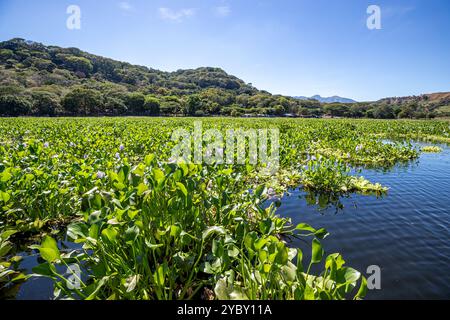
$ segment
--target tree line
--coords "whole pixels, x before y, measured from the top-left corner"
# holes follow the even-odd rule
[[[179,70],[175,72],[165,72],[93,55],[75,48],[62,48],[19,39],[13,39],[0,43],[0,116],[91,116],[108,115],[112,116],[129,115],[156,116],[243,116],[248,115],[259,116],[342,117],[395,118],[431,118],[435,116],[434,109],[439,106],[419,99],[395,101],[385,100],[369,103],[335,104],[322,104],[315,100],[302,100],[274,94],[260,90],[218,68],[207,67],[190,70]]]

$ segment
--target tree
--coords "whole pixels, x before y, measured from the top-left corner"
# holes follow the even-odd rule
[[[73,114],[88,115],[96,113],[102,109],[102,101],[101,96],[99,92],[91,89],[81,88],[76,88],[70,92],[63,98],[62,103],[65,110]]]
[[[109,114],[118,115],[124,114],[126,113],[128,109],[123,100],[118,97],[109,95],[105,95],[103,96],[104,104],[104,111]]]
[[[220,114],[221,108],[221,106],[216,102],[210,102],[205,105],[207,106],[204,106],[205,111],[209,114],[213,115],[216,114]]]
[[[401,110],[398,115],[399,118],[413,118],[414,116],[414,114],[418,107],[417,103],[414,102],[410,103],[406,104],[408,105],[402,106]]]
[[[145,101],[144,106],[145,111],[149,113],[151,115],[159,115],[160,113],[160,109],[161,103],[159,99],[153,96],[150,95],[145,97]]]
[[[356,104],[352,104],[349,111],[351,117],[356,117],[358,118],[363,117],[366,109],[366,107],[362,105]]]
[[[45,70],[49,72],[53,72],[53,71],[56,67],[56,66],[52,61],[44,59],[40,59],[38,58],[33,60],[33,66],[40,70]]]
[[[24,96],[11,95],[7,94],[9,95],[4,95],[0,96],[0,115],[10,116],[14,116],[27,115],[31,110],[31,103],[28,98]]]
[[[374,118],[374,109],[370,109],[366,110],[366,114],[365,112],[367,118]]]
[[[162,97],[160,109],[161,109],[161,113],[167,115],[173,115],[182,112],[181,105],[179,98],[175,96],[164,96],[166,97]]]
[[[92,73],[93,69],[93,66],[89,59],[82,57],[74,56],[63,54],[57,54],[57,58],[61,60],[64,66],[71,70],[75,72],[80,72],[87,76]]]
[[[204,117],[205,115],[204,111],[202,110],[197,110],[194,115],[196,116],[194,117]]]
[[[32,93],[33,102],[32,107],[32,113],[35,115],[41,115],[53,116],[57,114],[61,107],[58,96],[54,94],[48,92],[42,91],[37,91]]]
[[[395,114],[393,108],[389,105],[384,104],[377,107],[373,110],[373,114],[375,118],[380,119],[391,119],[395,118]]]
[[[16,57],[13,51],[8,49],[0,49],[0,60],[5,61],[9,60],[10,59],[15,59]]]
[[[188,97],[186,101],[184,111],[185,115],[188,115],[193,116],[197,110],[201,109],[202,103],[201,105],[201,101],[198,95],[192,95]]]
[[[275,111],[275,114],[279,116],[283,115],[285,111],[284,107],[282,105],[278,105],[274,107]]]
[[[238,117],[242,115],[242,113],[238,110],[234,108],[232,108],[230,115],[233,117]]]
[[[349,108],[347,105],[336,103],[332,104],[329,104],[325,105],[324,110],[326,113],[327,114],[333,117],[342,117],[346,116],[349,112]]]
[[[132,93],[129,93],[125,98],[125,104],[127,107],[129,112],[134,113],[132,114],[137,114],[141,113],[145,111],[144,107],[145,101],[145,97],[142,93],[136,92]]]

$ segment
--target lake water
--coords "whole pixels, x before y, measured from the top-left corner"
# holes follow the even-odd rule
[[[444,152],[437,154],[422,154],[418,160],[406,165],[399,165],[388,171],[364,170],[361,175],[373,182],[378,182],[390,188],[388,195],[381,198],[371,196],[353,195],[349,198],[340,199],[345,208],[338,210],[332,205],[322,211],[318,205],[307,205],[305,198],[306,194],[300,190],[292,191],[291,195],[283,198],[278,214],[291,217],[294,223],[305,222],[315,227],[325,227],[331,235],[322,241],[327,253],[340,252],[349,265],[366,274],[367,266],[376,265],[381,268],[381,290],[370,290],[366,299],[450,299],[450,148],[442,146]],[[306,246],[299,241],[292,244],[302,248]]]
[[[340,200],[345,208],[336,210],[336,206],[329,205],[327,209],[320,209],[318,205],[308,205],[303,191],[295,190],[288,196],[284,197],[278,211],[280,215],[291,217],[294,223],[306,222],[316,227],[325,227],[331,235],[322,242],[327,253],[341,252],[348,265],[366,274],[367,266],[376,265],[381,268],[381,290],[370,290],[366,299],[450,299],[450,148],[442,146],[444,152],[437,154],[422,154],[418,160],[405,165],[399,165],[388,171],[365,170],[360,174],[373,182],[378,182],[390,188],[388,195],[382,198],[371,196],[354,195]],[[17,294],[17,299],[51,299],[53,290],[52,283],[46,278],[34,278],[22,285]],[[37,257],[25,255],[22,267],[30,272],[32,267],[37,264]],[[291,244],[305,249],[305,244],[299,241]]]

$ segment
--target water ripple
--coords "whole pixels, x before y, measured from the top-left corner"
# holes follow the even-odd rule
[[[399,166],[388,172],[373,170],[365,170],[360,174],[370,180],[390,187],[389,195],[381,199],[358,195],[342,199],[345,208],[336,214],[334,207],[319,212],[317,207],[307,205],[304,200],[305,194],[298,190],[292,192],[291,196],[284,198],[279,213],[292,218],[295,223],[305,222],[315,226],[327,228],[331,236],[323,241],[327,253],[341,252],[350,265],[364,272],[369,265],[379,265],[382,271],[382,290],[369,290],[368,299],[450,299],[450,276],[448,269],[450,262],[450,148],[442,146],[444,151],[439,154],[423,154],[417,163],[413,163],[408,166]],[[305,244],[295,243],[301,247]]]

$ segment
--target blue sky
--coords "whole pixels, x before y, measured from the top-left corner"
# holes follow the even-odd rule
[[[220,67],[261,89],[277,94],[294,95],[339,95],[365,101],[390,96],[401,96],[450,90],[450,1],[446,0],[326,0],[175,0],[171,1],[149,0],[68,0],[0,0],[0,41],[19,37],[52,45],[77,47],[83,50],[112,58],[167,71],[204,66]],[[66,27],[67,7],[72,4],[81,7],[81,30],[70,30]],[[373,4],[381,8],[382,30],[369,30],[366,25],[368,6]]]

